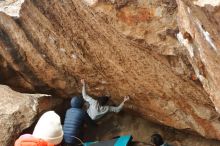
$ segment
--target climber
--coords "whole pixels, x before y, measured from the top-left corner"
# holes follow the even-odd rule
[[[165,143],[161,135],[159,134],[153,134],[151,137],[151,142],[152,142],[154,146],[171,146],[169,144]]]
[[[105,96],[100,97],[96,100],[91,97],[90,96],[86,94],[85,87],[85,82],[83,78],[81,81],[82,85],[83,83],[82,91],[82,95],[85,101],[89,103],[89,106],[87,110],[88,115],[90,116],[92,120],[96,120],[102,117],[107,113],[109,112],[113,112],[117,113],[121,111],[123,107],[125,102],[128,100],[129,100],[129,96],[125,96],[123,101],[120,105],[116,107],[112,106],[108,106],[106,105],[109,99],[109,97]]]
[[[48,111],[42,115],[38,121],[38,122],[35,127],[32,135],[30,134],[25,134],[19,137],[16,141],[14,146],[59,146],[59,145],[62,141],[63,137],[63,133],[62,126],[60,121],[60,117],[53,111]]]
[[[86,124],[90,127],[95,127],[95,125],[94,121],[92,121],[86,112],[82,108],[84,102],[82,98],[80,97],[73,97],[71,100],[71,108],[68,109],[65,116],[64,125],[63,127],[64,131],[64,140],[65,146],[71,146],[79,142],[83,143],[82,142],[80,139],[82,136],[82,129],[84,124]]]

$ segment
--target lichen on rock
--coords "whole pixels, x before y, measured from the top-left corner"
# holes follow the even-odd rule
[[[9,16],[18,17],[19,17],[20,13],[19,15],[21,7],[25,0],[2,0],[4,1],[0,1],[0,12],[3,12],[9,15]]]

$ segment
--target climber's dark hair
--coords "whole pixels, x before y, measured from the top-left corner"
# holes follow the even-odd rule
[[[99,104],[101,106],[102,106],[106,105],[110,97],[108,96],[100,96],[100,98],[99,96],[97,100]]]
[[[155,146],[160,146],[164,144],[164,141],[161,135],[159,134],[153,134],[151,137],[151,141],[154,145],[155,143]]]

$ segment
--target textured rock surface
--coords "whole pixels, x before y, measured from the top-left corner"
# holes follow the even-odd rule
[[[132,1],[132,0],[100,1],[89,7],[81,0],[68,0],[58,1],[38,0],[32,1],[26,0],[22,6],[19,18],[12,18],[0,12],[0,55],[2,60],[0,64],[2,77],[1,82],[9,85],[13,88],[52,94],[66,97],[80,92],[81,86],[79,82],[80,78],[85,78],[89,85],[89,93],[94,95],[111,94],[114,100],[118,101],[120,96],[127,95],[131,96],[129,108],[144,117],[159,123],[181,129],[188,129],[209,138],[220,139],[220,124],[218,120],[218,114],[215,109],[219,108],[218,92],[219,74],[218,64],[219,60],[218,9],[210,6],[201,8],[190,1],[159,0],[155,1],[147,0]],[[7,74],[13,75],[13,79]]]
[[[52,97],[46,97],[49,95],[43,94],[24,94],[17,92],[14,91],[7,86],[1,85],[0,86],[0,91],[1,95],[0,100],[0,116],[1,114],[0,123],[0,127],[1,131],[0,138],[0,145],[5,146],[11,146],[13,145],[15,140],[23,130],[31,126],[36,119],[39,114],[46,110],[54,108],[54,106],[58,104],[63,100],[59,99],[54,99],[52,100],[48,99]],[[49,101],[50,100],[50,102],[46,102]]]

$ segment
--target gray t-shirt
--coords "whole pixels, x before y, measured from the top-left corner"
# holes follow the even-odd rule
[[[83,85],[82,90],[82,95],[85,101],[87,101],[89,104],[89,106],[87,110],[88,115],[92,118],[90,119],[96,120],[100,118],[105,115],[105,114],[109,112],[113,112],[117,113],[121,111],[123,107],[124,103],[123,101],[119,106],[116,107],[112,106],[100,106],[97,100],[93,99],[93,98],[86,94],[85,87],[85,85]]]

